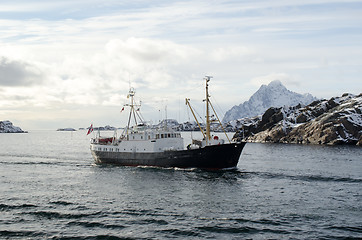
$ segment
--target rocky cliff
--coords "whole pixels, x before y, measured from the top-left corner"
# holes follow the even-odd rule
[[[13,126],[13,123],[7,120],[5,121],[0,121],[0,133],[24,133],[24,131],[19,127]]]
[[[239,119],[236,126],[239,130],[234,137],[240,140],[243,139],[247,141],[266,142],[303,143],[336,145],[339,144],[362,145],[362,94],[357,96],[350,94],[345,94],[340,97],[315,101],[304,107],[300,104],[296,106],[292,107],[269,108],[261,117]]]
[[[268,108],[273,107],[294,106],[300,103],[306,105],[318,99],[309,94],[301,94],[293,92],[288,90],[280,81],[276,80],[271,82],[267,85],[262,85],[257,92],[252,95],[249,100],[239,105],[233,107],[227,111],[223,119],[223,123],[228,122],[238,119],[246,117],[252,117],[263,114]]]

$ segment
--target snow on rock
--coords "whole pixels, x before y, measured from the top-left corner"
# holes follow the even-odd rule
[[[13,123],[8,120],[4,120],[6,121],[0,121],[0,133],[24,133],[24,131],[19,127],[13,126]]]
[[[249,118],[238,120],[236,126],[239,130],[234,137],[240,140],[243,139],[247,141],[268,142],[303,143],[336,145],[341,144],[362,145],[362,94],[357,96],[350,94],[344,94],[340,97],[332,98],[328,100],[321,100],[315,101],[304,107],[300,104],[292,107],[269,108],[260,118],[254,118],[253,124],[244,124],[250,122]]]
[[[257,92],[252,95],[249,100],[237,106],[232,107],[231,109],[227,111],[224,117],[223,122],[227,122],[242,118],[248,117],[252,117],[263,114],[268,108],[273,107],[294,106],[298,104],[306,105],[318,99],[309,94],[301,94],[293,92],[288,90],[280,81],[276,80],[271,82],[267,85],[262,85]]]

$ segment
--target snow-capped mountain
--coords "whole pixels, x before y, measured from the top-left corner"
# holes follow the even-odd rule
[[[326,101],[326,99],[315,101],[304,107],[299,104],[296,106],[290,107],[270,108],[260,117],[240,119],[234,123],[239,130],[235,137],[246,141],[269,142],[325,144],[333,145],[342,144],[349,144],[362,146],[362,94],[357,95],[349,94],[344,94],[340,97],[334,97]]]
[[[293,92],[287,89],[279,80],[271,81],[268,85],[262,85],[257,92],[252,95],[249,100],[239,105],[233,107],[227,111],[223,119],[223,122],[227,122],[247,117],[252,117],[263,114],[267,109],[271,107],[294,106],[298,104],[306,105],[318,99],[309,94],[301,94]]]

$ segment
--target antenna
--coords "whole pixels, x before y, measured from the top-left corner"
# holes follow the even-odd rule
[[[127,75],[129,75],[128,78],[129,86],[129,90],[131,87],[131,82],[130,77],[130,73]]]
[[[165,111],[165,119],[166,117],[165,122],[165,130],[167,130],[167,104],[166,102]]]
[[[205,78],[203,79],[207,80],[208,83],[211,79],[212,78],[214,77],[212,76],[205,76]]]

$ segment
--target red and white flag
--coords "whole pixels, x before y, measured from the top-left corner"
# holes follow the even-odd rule
[[[124,107],[123,107],[120,112],[123,112],[124,111]]]
[[[89,135],[92,131],[93,133],[93,124],[91,124],[91,125],[88,129],[87,135]]]

